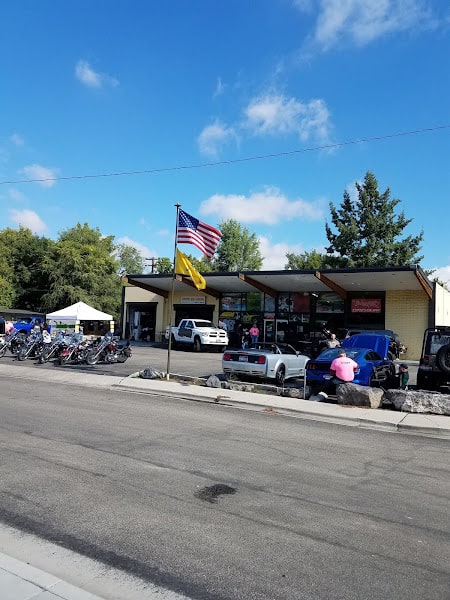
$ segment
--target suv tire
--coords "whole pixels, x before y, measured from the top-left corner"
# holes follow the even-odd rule
[[[445,373],[450,373],[450,344],[441,347],[438,351],[436,355],[436,363],[439,368]]]

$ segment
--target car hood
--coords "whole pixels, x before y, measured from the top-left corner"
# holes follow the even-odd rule
[[[383,335],[366,333],[368,334],[356,334],[344,340],[341,344],[343,348],[366,348],[371,349],[378,353],[381,357],[386,358],[388,357],[388,352],[390,341],[389,337]]]

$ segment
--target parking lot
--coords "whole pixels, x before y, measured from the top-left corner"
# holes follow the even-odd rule
[[[22,363],[8,353],[0,361],[9,362],[17,366],[35,364],[37,369],[67,369],[95,374],[125,377],[149,367],[151,367],[167,373],[168,351],[167,346],[155,345],[143,342],[132,342],[132,357],[124,363],[88,365],[70,365],[60,366],[53,361],[42,365],[38,364],[36,360],[28,359]],[[217,352],[205,352],[197,353],[189,349],[177,349],[170,352],[170,373],[187,376],[206,377],[213,374],[217,375],[222,373],[222,367],[221,362],[222,354]],[[410,378],[410,385],[415,386],[416,382],[418,361],[402,361],[408,363]],[[397,365],[401,362],[396,360]]]

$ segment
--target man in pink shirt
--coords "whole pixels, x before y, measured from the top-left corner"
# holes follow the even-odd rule
[[[345,349],[341,348],[338,351],[338,357],[333,360],[330,367],[330,373],[334,379],[334,383],[346,383],[353,381],[355,373],[356,373],[359,367],[358,364],[349,357],[347,357]]]

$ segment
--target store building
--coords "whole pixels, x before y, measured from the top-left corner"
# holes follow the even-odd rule
[[[347,329],[390,329],[396,332],[408,349],[405,358],[416,359],[420,356],[423,333],[427,327],[437,325],[450,325],[450,292],[438,284],[430,282],[419,265],[405,267],[362,269],[345,269],[314,271],[252,271],[203,274],[208,287],[198,292],[189,277],[153,274],[131,275],[123,289],[122,314],[122,337],[160,342],[170,320],[175,326],[183,317],[202,318],[217,322],[220,318],[226,322],[232,343],[234,331],[257,322],[263,341],[285,341],[297,346],[310,342],[320,335],[325,328],[342,336]]]

